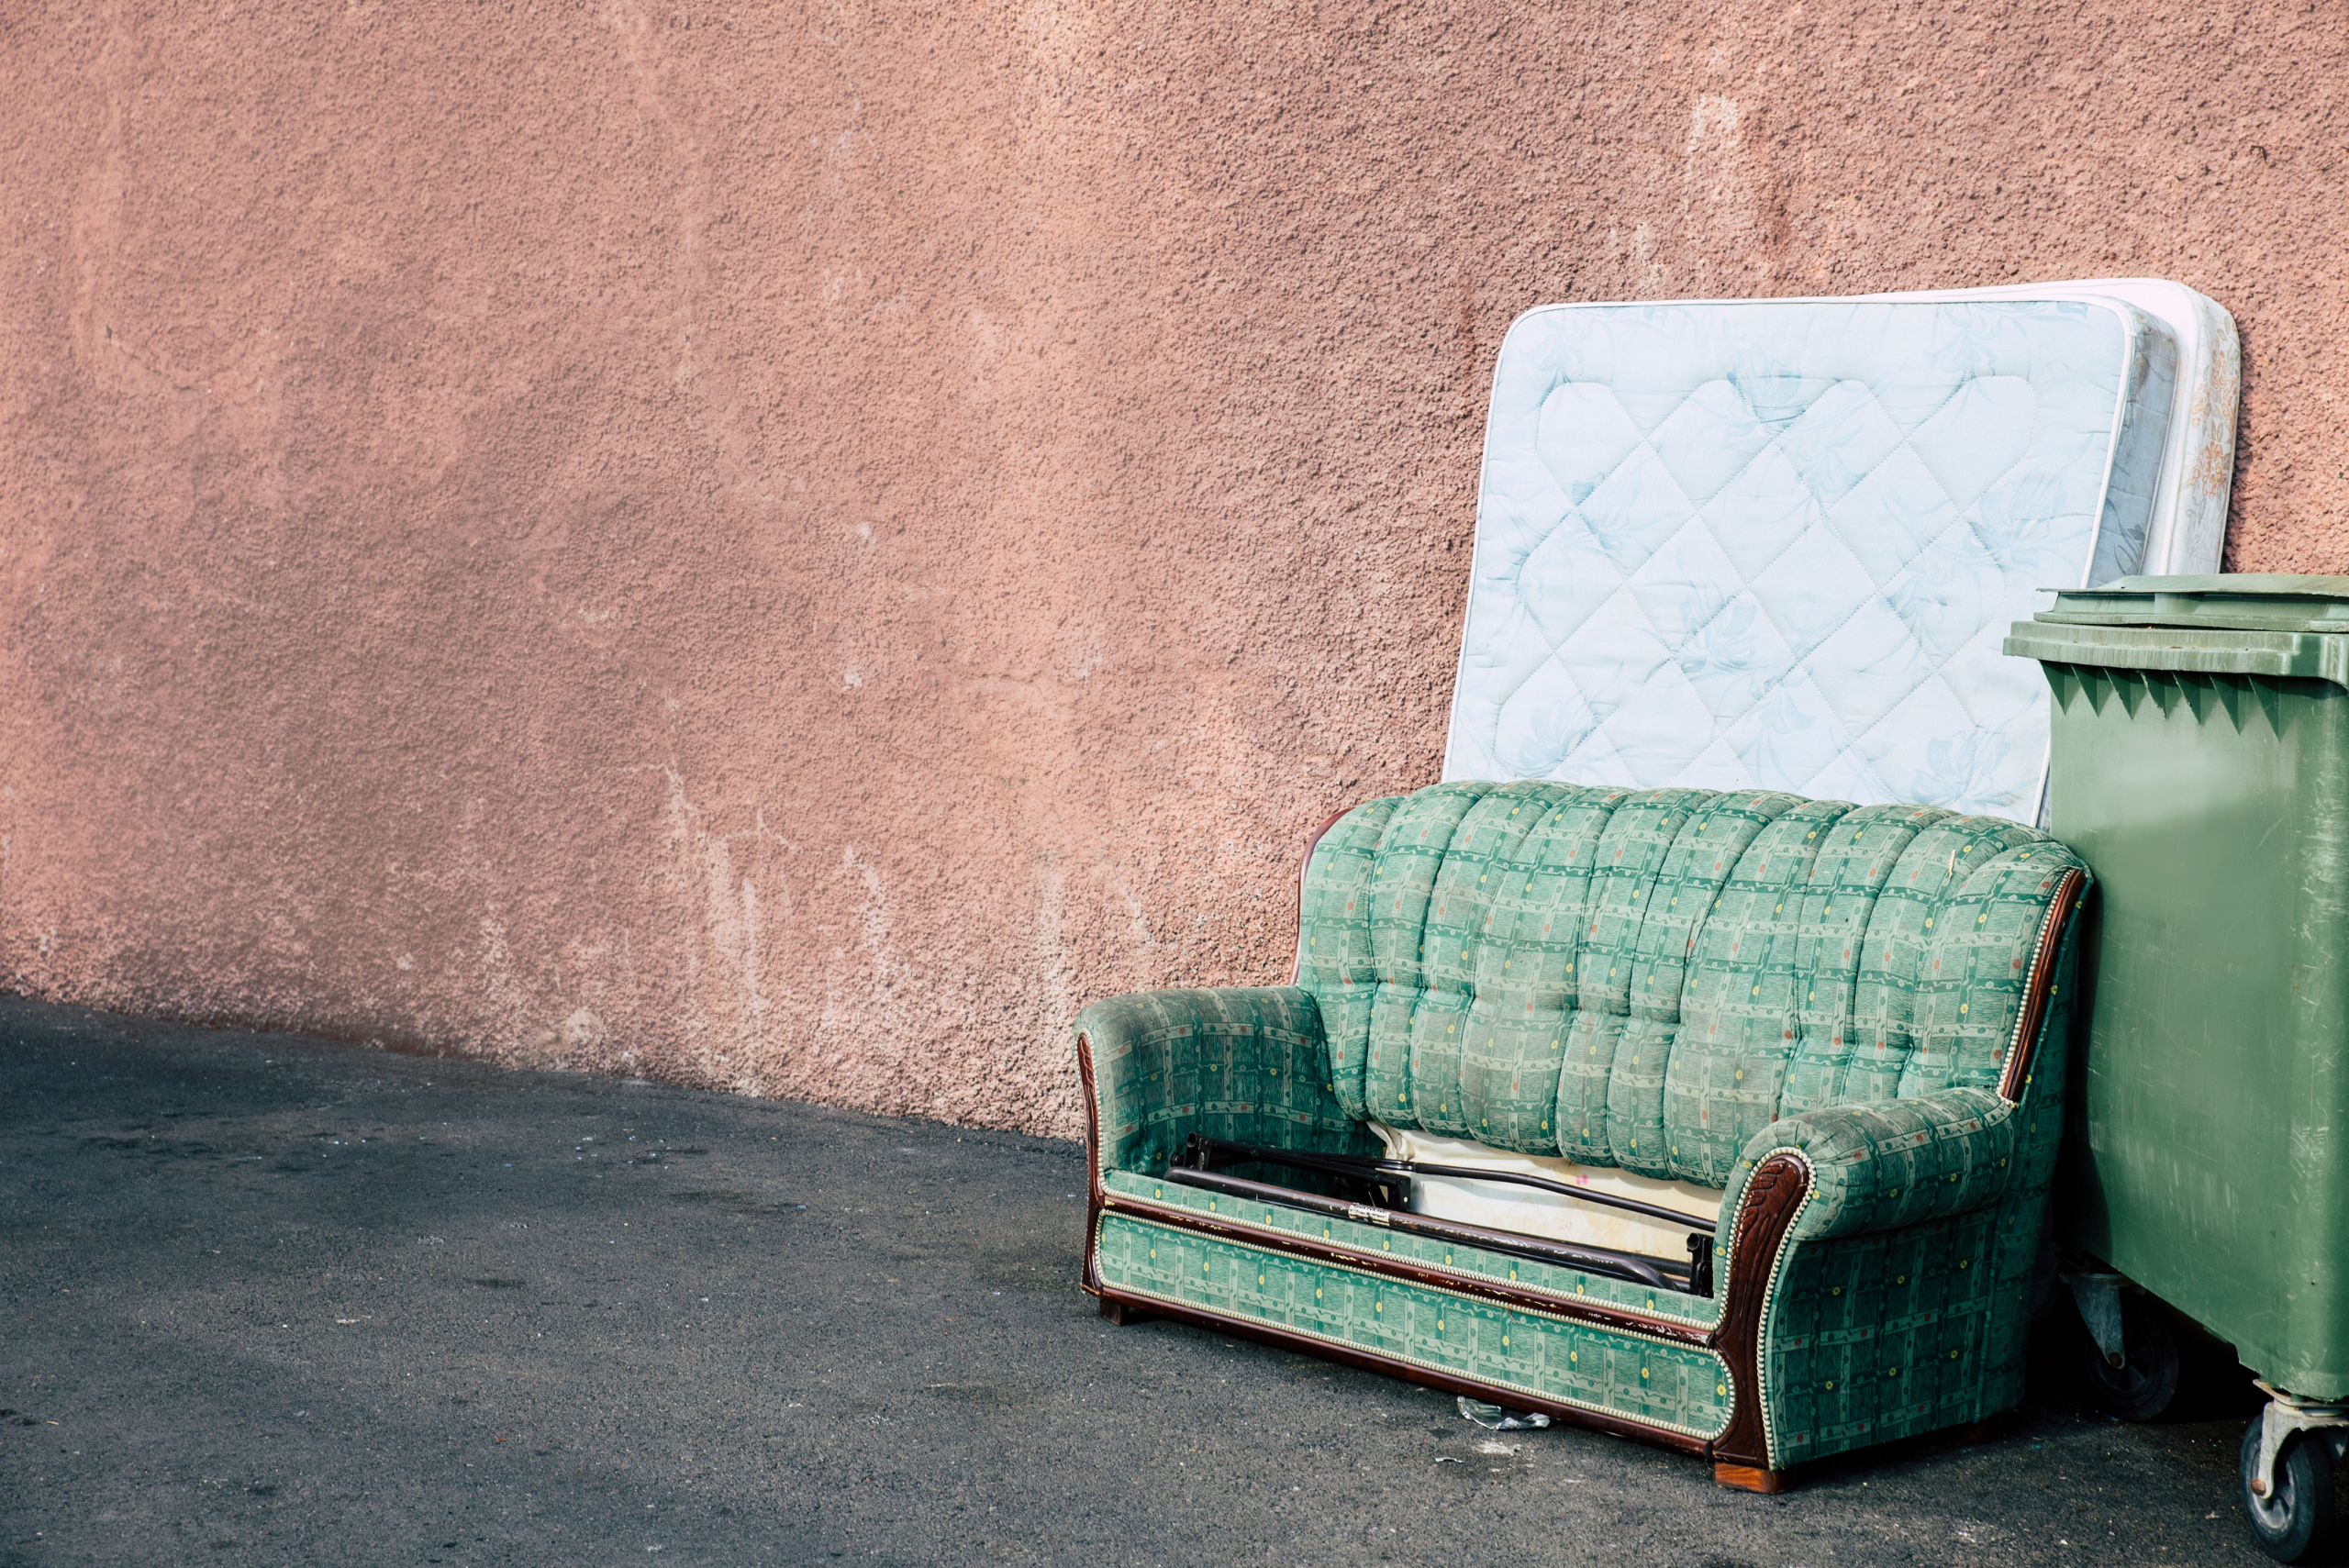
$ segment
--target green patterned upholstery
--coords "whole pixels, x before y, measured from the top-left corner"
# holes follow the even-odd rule
[[[2022,1323],[2060,1124],[2072,926],[2086,871],[2063,844],[2020,825],[1920,807],[1850,806],[1766,792],[1631,791],[1531,781],[1449,784],[1357,806],[1323,834],[1304,879],[1297,984],[1282,988],[1150,993],[1094,1005],[1077,1021],[1095,1124],[1096,1218],[1087,1283],[1107,1296],[1185,1311],[1573,1411],[1769,1467],[1986,1416],[2019,1396]],[[1243,1203],[1158,1179],[1190,1132],[1297,1149],[1375,1151],[1371,1121],[1727,1190],[1716,1237],[1716,1296],[1694,1297],[1391,1232],[1377,1225]],[[1741,1226],[1763,1223],[1749,1184],[1765,1166],[1803,1172],[1798,1205],[1765,1249],[1740,1254]],[[1760,1333],[1742,1406],[1734,1358],[1741,1309]],[[1731,1414],[1751,1407],[1760,1429],[1749,1437]]]
[[[1111,1215],[1099,1240],[1104,1273],[1208,1312],[1281,1327],[1298,1336],[1336,1347],[1363,1347],[1408,1365],[1468,1376],[1513,1403],[1523,1397],[1572,1404],[1593,1412],[1625,1412],[1660,1429],[1702,1438],[1720,1429],[1731,1407],[1726,1373],[1719,1356],[1702,1349],[1592,1328],[1559,1314],[1517,1310],[1469,1296],[1342,1266],[1303,1261],[1275,1248],[1154,1227]]]
[[[1813,1173],[1813,1194],[1795,1231],[1799,1239],[1899,1229],[1983,1207],[2002,1195],[2009,1181],[2017,1130],[2014,1107],[1989,1089],[1957,1089],[1913,1100],[1883,1102],[1802,1113],[1777,1123],[1765,1140],[1769,1151],[1790,1150],[1805,1154]]]
[[[2076,862],[2047,836],[2009,823],[1916,807],[1855,807],[1776,794],[1605,790],[1546,782],[1450,784],[1357,807],[1326,834],[1308,871],[1299,984],[1324,1004],[1332,1086],[1343,1106],[1388,1124],[1721,1187],[1749,1139],[1784,1112],[1990,1082],[2005,1051],[2052,872]]]
[[[1779,1147],[1800,1147],[1812,1162],[1815,1190],[1796,1222],[1763,1346],[1772,1463],[1782,1466],[1873,1443],[1978,1421],[2017,1405],[2021,1399],[2026,1322],[2061,1133],[2076,954],[2069,929],[2048,955],[2050,1006],[2013,1102],[1980,1087],[1944,1091],[1918,1099],[1809,1111],[1785,1119],[1749,1150],[1722,1212],[1734,1213],[1744,1177]],[[2080,869],[2071,851],[2043,839],[2030,864]]]
[[[1291,987],[1165,990],[1119,996],[1087,1007],[1078,1026],[1090,1036],[1096,1117],[1105,1169],[1159,1172],[1194,1132],[1243,1143],[1337,1152],[1370,1152],[1380,1146],[1375,1135],[1339,1104],[1327,1088],[1322,1017],[1311,993]]]

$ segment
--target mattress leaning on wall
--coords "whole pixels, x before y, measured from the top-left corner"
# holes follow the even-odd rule
[[[2231,479],[2237,361],[2232,321],[2205,296],[2158,280],[2107,281],[1848,298],[1553,306],[1529,312],[1511,327],[1495,371],[1467,609],[1443,777],[1542,777],[1635,787],[1769,788],[1867,802],[1913,801],[2030,820],[2039,815],[2048,727],[2043,680],[1997,650],[2007,625],[2043,607],[2049,590],[2145,572],[2215,571]]]

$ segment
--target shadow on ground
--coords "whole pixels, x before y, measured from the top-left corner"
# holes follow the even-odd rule
[[[1791,1564],[2260,1563],[2234,1505],[2233,1454],[2245,1410],[2158,1428],[2118,1426],[2081,1406],[2055,1344],[2036,1357],[2032,1402],[1987,1445],[1917,1442],[1815,1468],[1776,1499],[1719,1491],[1699,1462],[1575,1430],[1497,1436],[1466,1426],[1435,1393],[1165,1323],[1111,1329],[1074,1284],[1085,1202],[1076,1145],[573,1074],[518,1073],[287,1037],[195,1029],[0,999],[0,1563],[1661,1563],[1709,1568]]]

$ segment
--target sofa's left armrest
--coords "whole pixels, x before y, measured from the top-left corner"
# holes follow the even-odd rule
[[[1722,1210],[1719,1245],[1727,1248],[1752,1174],[1776,1157],[1793,1156],[1809,1169],[1809,1195],[1790,1233],[1797,1240],[1894,1230],[1987,1207],[2003,1195],[2013,1174],[2018,1141],[2017,1106],[1988,1088],[1954,1088],[1921,1097],[1827,1107],[1786,1118],[1756,1133],[1741,1158],[1734,1188]]]
[[[1291,986],[1167,990],[1135,993],[1091,1004],[1075,1019],[1076,1045],[1097,1167],[1155,1173],[1195,1131],[1237,1142],[1304,1149],[1350,1148],[1365,1137],[1330,1091],[1319,1008],[1310,992]]]

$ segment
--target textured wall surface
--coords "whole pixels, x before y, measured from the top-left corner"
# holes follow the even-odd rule
[[[2349,571],[2343,247],[2349,222],[2349,33],[2331,5],[1885,6],[1871,5],[646,6],[11,5],[0,13],[0,988],[126,1008],[333,1030],[399,1045],[608,1069],[1042,1131],[1074,1127],[1064,1023],[1085,999],[1144,984],[1258,981],[1285,974],[1300,838],[1341,804],[1433,779],[1456,650],[1486,378],[1509,318],[1554,299],[1841,292],[2125,273],[2179,278],[2236,313],[2246,358],[2232,567]]]

